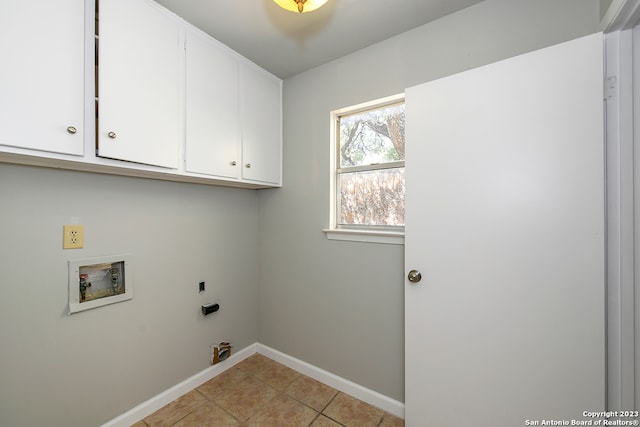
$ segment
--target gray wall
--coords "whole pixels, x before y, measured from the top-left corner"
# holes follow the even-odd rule
[[[210,344],[229,339],[239,350],[257,341],[257,241],[258,205],[256,191],[223,188],[0,164],[0,426],[97,426],[208,367]],[[115,254],[133,253],[134,300],[67,316],[67,260]],[[77,222],[85,226],[85,249],[62,250],[62,225]],[[205,319],[200,312],[200,305],[210,301],[220,302],[221,310]],[[206,281],[206,293],[198,294],[198,281]]]
[[[88,426],[101,424],[209,366],[209,345],[227,338],[239,349],[258,341],[401,401],[403,397],[403,246],[327,241],[321,230],[328,225],[329,111],[402,91],[406,87],[596,31],[599,14],[597,0],[489,0],[468,9],[287,80],[284,89],[284,189],[250,191],[0,164],[0,425],[21,426],[44,425]],[[71,259],[133,252],[134,256],[135,299],[67,316],[67,261]],[[75,222],[85,224],[85,249],[61,250],[63,224]],[[201,318],[199,304],[214,300],[223,307],[212,318]],[[198,295],[197,282],[207,281],[207,293]]]
[[[403,246],[329,241],[321,231],[329,225],[329,111],[401,92],[407,87],[598,31],[599,0],[489,0],[462,11],[289,79],[284,82],[284,189],[259,191],[259,242],[259,338],[260,342],[398,400],[404,401],[403,300],[404,272]]]

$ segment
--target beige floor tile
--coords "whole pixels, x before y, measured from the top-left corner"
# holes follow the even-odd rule
[[[312,378],[301,375],[285,389],[285,393],[309,406],[317,411],[321,412],[334,397],[338,392],[338,391]]]
[[[234,367],[223,372],[212,379],[206,382],[196,389],[210,399],[213,399],[223,392],[226,392],[234,387],[247,377],[247,373]]]
[[[270,403],[248,420],[245,427],[298,427],[307,426],[319,415],[319,413],[284,394],[280,394],[269,402]]]
[[[271,366],[276,362],[260,354],[256,353],[234,366],[239,369],[245,373],[249,375],[254,375],[266,368]]]
[[[300,374],[294,370],[274,361],[272,365],[257,373],[255,376],[264,381],[278,390],[282,391],[300,376]]]
[[[311,425],[311,427],[342,427],[341,425],[323,415],[320,415]]]
[[[323,412],[323,414],[348,427],[377,427],[382,419],[383,411],[344,393],[339,393]]]
[[[166,426],[183,427],[307,427],[404,427],[403,420],[354,398],[259,354],[255,354],[246,359],[130,427],[162,427]]]
[[[175,424],[173,427],[231,427],[240,426],[240,422],[210,400],[208,401]]]
[[[404,427],[405,424],[403,419],[399,418],[387,413],[384,413],[383,417],[382,422],[379,427]]]
[[[259,410],[272,399],[278,395],[278,391],[272,387],[258,379],[249,376],[237,384],[227,393],[219,394],[213,401],[240,421],[245,421]]]
[[[170,426],[206,402],[207,398],[202,394],[196,390],[192,390],[159,410],[143,420],[151,427],[161,427]]]

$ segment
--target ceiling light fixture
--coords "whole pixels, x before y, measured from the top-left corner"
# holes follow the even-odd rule
[[[319,8],[325,4],[329,0],[274,0],[274,2],[284,9],[293,12],[297,12],[301,13],[306,12],[310,12]]]

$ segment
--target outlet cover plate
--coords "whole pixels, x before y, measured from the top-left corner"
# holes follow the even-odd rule
[[[63,225],[63,249],[79,249],[84,247],[84,227],[81,225]]]

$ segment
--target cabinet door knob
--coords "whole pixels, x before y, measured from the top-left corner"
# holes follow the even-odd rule
[[[116,134],[115,132],[111,131],[109,132],[107,133],[109,134],[107,134],[109,138],[114,139],[115,139],[117,135]]]
[[[247,167],[245,168],[251,168],[251,164],[249,163],[248,162],[245,166]]]
[[[67,132],[71,134],[75,134],[77,131],[77,129],[73,126],[68,126],[67,128]]]
[[[234,160],[235,161],[231,161],[230,163],[232,166],[236,166],[237,164],[238,163]]]

